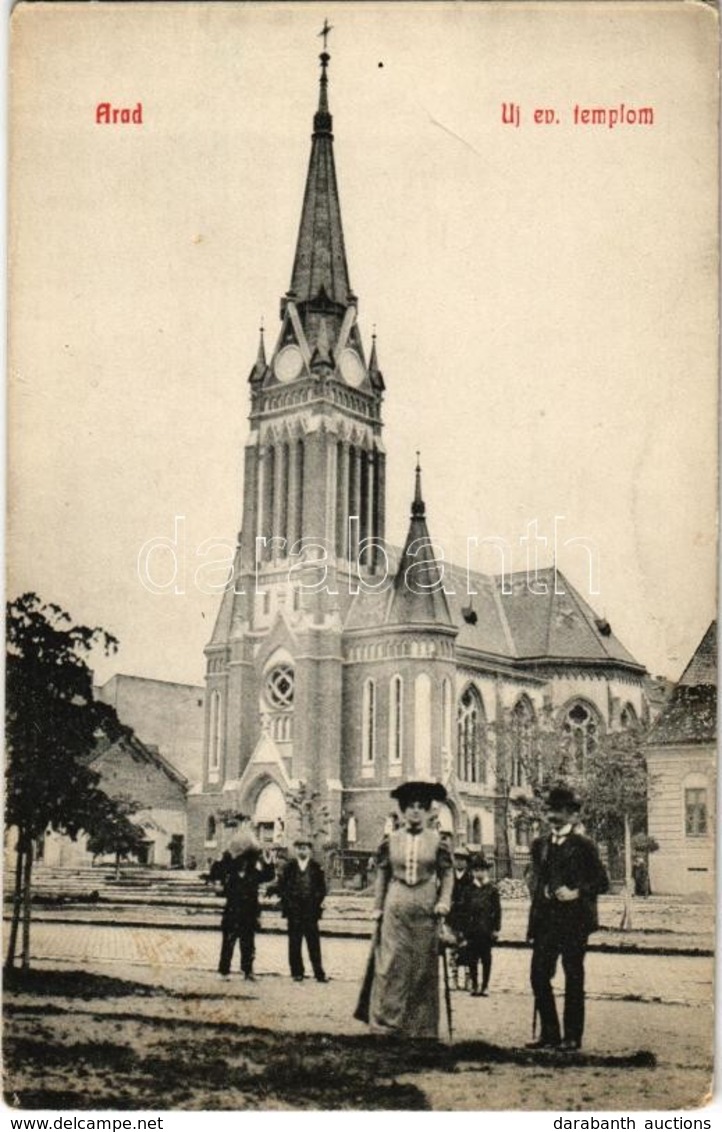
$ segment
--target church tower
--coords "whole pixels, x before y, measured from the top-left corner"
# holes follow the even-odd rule
[[[336,574],[375,568],[374,553],[366,541],[384,537],[385,457],[381,443],[383,379],[377,366],[375,345],[367,362],[358,323],[358,301],[350,286],[334,160],[332,122],[328,101],[328,52],[322,52],[319,103],[313,119],[312,145],[290,286],[280,304],[281,329],[268,363],[263,338],[249,379],[251,398],[251,433],[246,448],[240,570],[245,574],[260,572],[271,589],[283,584],[274,575],[279,566],[287,576],[289,563],[296,566],[291,577],[304,582],[296,601],[320,618],[338,606],[327,599],[338,589]],[[298,560],[323,563],[303,571]],[[314,580],[328,583],[314,587]]]
[[[244,455],[242,522],[234,564],[233,584],[224,594],[214,632],[207,649],[206,739],[203,779],[195,805],[209,813],[207,833],[212,833],[211,812],[240,810],[253,816],[258,825],[281,808],[281,797],[303,782],[320,796],[334,818],[341,811],[342,626],[360,579],[374,580],[386,561],[378,552],[385,528],[385,455],[381,437],[384,382],[377,361],[375,340],[367,356],[358,323],[358,301],[350,285],[335,167],[328,76],[330,56],[323,47],[317,110],[313,118],[311,150],[289,289],[280,301],[280,331],[270,351],[263,331],[249,379],[250,427]]]

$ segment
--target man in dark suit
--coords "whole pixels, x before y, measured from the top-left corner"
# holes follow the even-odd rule
[[[315,977],[318,982],[328,982],[322,963],[319,926],[326,890],[324,872],[320,865],[311,858],[311,840],[299,836],[294,843],[296,854],[287,864],[280,878],[278,887],[281,903],[281,911],[288,924],[289,960],[291,975],[296,982],[304,980],[304,968],[302,954],[302,942],[305,937],[309,957]]]
[[[255,935],[259,913],[259,886],[273,879],[275,872],[270,853],[266,850],[262,852],[253,835],[247,831],[241,831],[232,840],[222,860],[222,883],[226,902],[222,917],[222,943],[218,970],[221,978],[228,978],[235,944],[239,941],[241,958],[241,968],[246,980],[254,980],[253,967],[255,952]]]
[[[531,905],[527,938],[533,945],[531,968],[531,984],[541,1025],[540,1037],[529,1044],[529,1048],[559,1048],[568,1052],[581,1048],[584,1025],[584,962],[589,933],[598,928],[597,896],[608,890],[608,879],[594,842],[574,829],[580,805],[573,791],[562,785],[551,790],[547,800],[547,819],[551,832],[533,841],[531,852]],[[551,982],[560,956],[565,976],[565,990],[562,1038]]]

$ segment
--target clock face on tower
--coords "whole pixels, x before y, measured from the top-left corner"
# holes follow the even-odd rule
[[[301,352],[297,346],[293,345],[289,345],[282,349],[278,354],[274,363],[274,372],[277,379],[284,383],[292,381],[298,377],[302,371],[303,367],[303,358]]]
[[[366,374],[365,368],[361,359],[356,351],[351,348],[347,348],[342,351],[339,361],[339,368],[342,376],[347,383],[355,387],[359,387],[364,381]]]

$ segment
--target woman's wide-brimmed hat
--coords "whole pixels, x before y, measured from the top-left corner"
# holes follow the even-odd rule
[[[435,801],[442,802],[446,800],[447,794],[445,787],[441,783],[424,779],[406,781],[396,787],[391,793],[391,797],[397,800],[400,808],[404,809],[412,800],[418,800],[427,808]]]

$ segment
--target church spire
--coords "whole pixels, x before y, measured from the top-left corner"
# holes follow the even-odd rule
[[[420,459],[418,451],[415,473],[415,490],[411,510],[410,524],[405,544],[394,580],[394,590],[387,615],[387,624],[422,624],[448,628],[453,625],[444,587],[444,573],[443,562],[437,559],[427,526],[424,501],[422,496]]]
[[[330,28],[326,22],[321,33],[324,37],[324,49],[320,56],[321,68],[318,107],[313,120],[312,145],[290,288],[287,297],[296,303],[303,317],[308,304],[313,303],[327,309],[331,306],[340,308],[339,315],[354,299],[351,293],[345,249],[333,151],[332,117],[329,110],[328,91],[328,66],[331,58],[326,49],[326,40]]]
[[[383,392],[385,388],[383,376],[378,364],[377,349],[377,336],[374,326],[374,331],[372,335],[372,347],[368,367],[369,376],[371,383],[376,391]]]
[[[415,471],[415,492],[411,510],[412,520],[416,519],[425,520],[425,504],[422,496],[421,481],[420,452],[416,451],[417,461]]]
[[[256,361],[252,369],[248,379],[250,383],[255,383],[261,381],[265,375],[267,368],[267,363],[265,350],[264,331],[263,320],[259,329],[259,343]]]

